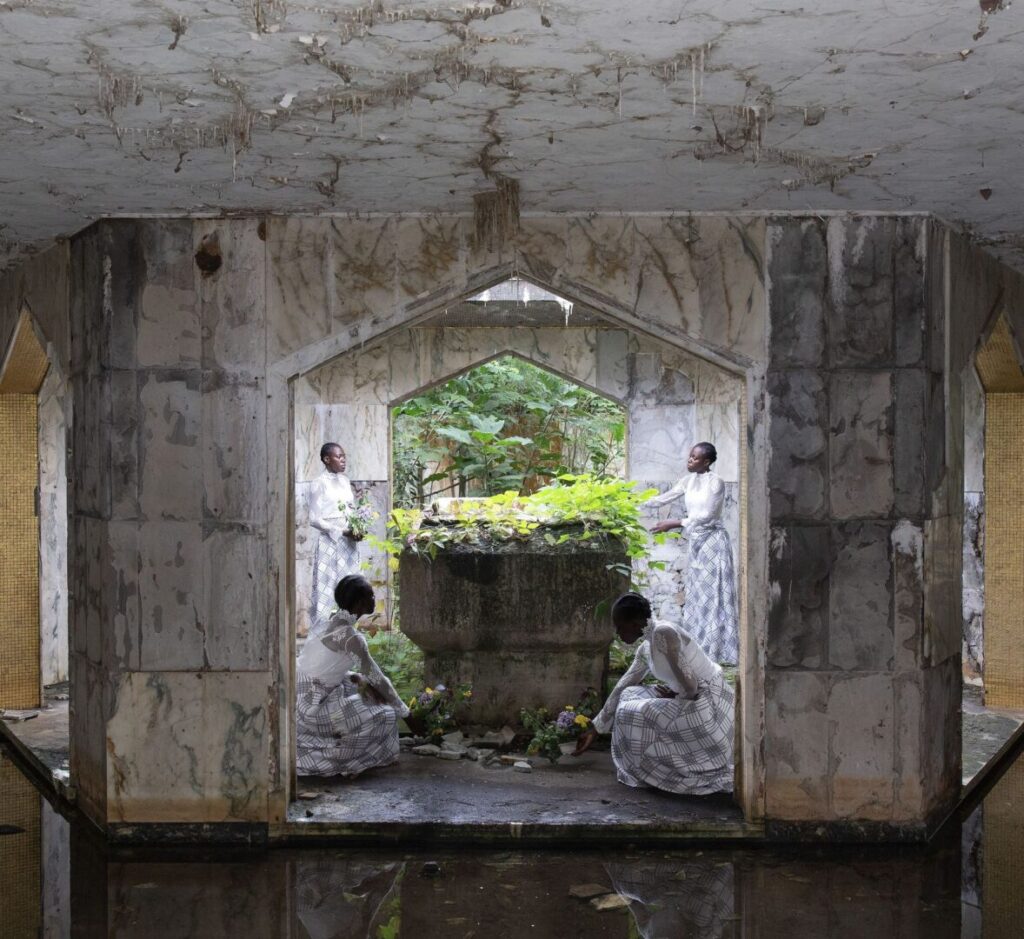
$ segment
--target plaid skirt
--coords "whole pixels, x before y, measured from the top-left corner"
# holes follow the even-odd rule
[[[299,775],[331,776],[335,775],[354,776],[370,768],[392,764],[398,759],[399,751],[396,711],[388,705],[371,703],[363,699],[352,684],[345,682],[331,689],[318,680],[299,676],[297,683],[296,737],[297,771]]]
[[[313,589],[310,613],[310,635],[317,635],[322,633],[337,607],[334,595],[335,588],[341,579],[348,574],[358,573],[358,544],[350,539],[342,537],[340,542],[336,542],[320,531],[317,538],[314,555],[313,570]]]
[[[697,698],[659,698],[653,688],[646,686],[628,688],[623,693],[615,713],[612,735],[612,753],[619,781],[633,787],[649,786],[678,794],[703,795],[721,791],[730,792],[733,786],[733,761],[734,693],[720,674],[711,682],[700,681]]]
[[[683,611],[683,626],[714,662],[733,664],[738,663],[738,635],[736,585],[732,550],[728,534],[720,523],[694,527],[689,534],[689,561],[685,578],[685,597]]]

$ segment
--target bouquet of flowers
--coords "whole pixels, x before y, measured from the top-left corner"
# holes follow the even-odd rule
[[[553,720],[547,708],[540,708],[534,711],[524,710],[520,713],[525,728],[534,735],[527,748],[527,754],[544,756],[552,763],[557,763],[562,755],[561,745],[574,740],[589,727],[600,703],[597,693],[594,689],[587,689],[577,705],[566,705]]]
[[[457,706],[468,701],[473,696],[470,685],[461,685],[454,689],[439,684],[432,688],[428,687],[407,701],[411,713],[405,721],[414,734],[432,737],[440,737],[456,728],[456,720],[455,711]]]
[[[355,503],[347,507],[346,525],[351,537],[356,540],[360,540],[368,534],[371,525],[378,516],[368,496],[365,492],[360,494]]]

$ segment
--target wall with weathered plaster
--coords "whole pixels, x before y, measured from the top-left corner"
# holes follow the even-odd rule
[[[955,797],[960,635],[959,596],[961,454],[947,449],[943,292],[934,290],[932,276],[943,260],[929,245],[935,228],[919,217],[774,221],[769,224],[770,396],[771,612],[766,653],[766,732],[767,814],[773,818],[805,819],[812,804],[823,817],[894,822],[926,816]],[[931,748],[946,733],[951,749],[938,759]]]
[[[985,451],[985,394],[973,365],[967,367],[963,375],[964,449],[963,588],[963,642],[962,657],[965,676],[980,680],[984,667],[984,564],[985,518],[984,469]]]
[[[922,217],[757,218],[697,217],[550,217],[525,219],[519,236],[494,251],[473,245],[472,219],[454,217],[107,222],[86,231],[72,245],[74,443],[73,474],[73,643],[91,693],[78,699],[76,768],[94,813],[111,820],[274,820],[284,810],[290,754],[289,691],[294,601],[286,586],[293,573],[294,381],[360,345],[405,329],[449,303],[518,272],[633,331],[677,347],[745,377],[747,514],[741,532],[744,556],[739,797],[750,816],[797,821],[916,822],[954,799],[959,762],[960,581],[963,469],[961,395],[944,380],[976,338],[950,329],[945,259],[960,242]],[[221,258],[220,268],[204,277],[191,258],[205,238],[205,259]],[[967,271],[954,288],[975,301]]]
[[[410,328],[349,352],[296,381],[294,413],[295,432],[296,528],[295,607],[297,628],[307,628],[315,532],[309,527],[307,501],[310,484],[320,473],[319,447],[328,440],[340,442],[348,454],[349,474],[356,489],[370,493],[380,515],[373,533],[382,537],[390,500],[390,408],[398,401],[502,354],[513,354],[595,390],[622,404],[627,414],[627,475],[641,487],[666,490],[684,473],[685,452],[698,440],[711,439],[720,451],[715,469],[727,483],[726,528],[739,552],[739,467],[741,378],[695,356],[629,331],[607,327],[562,328],[480,327],[461,328],[424,326]],[[649,593],[660,615],[679,619],[685,556],[679,541],[657,548],[657,556],[668,564],[665,571],[651,570]],[[386,609],[388,576],[383,552],[364,541],[360,546],[360,562],[377,587],[381,611]],[[662,510],[659,518],[682,514],[679,502]]]

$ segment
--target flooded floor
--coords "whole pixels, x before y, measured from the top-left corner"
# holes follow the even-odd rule
[[[109,851],[86,826],[58,815],[0,750],[0,931],[5,939],[76,936],[287,939],[428,939],[432,937],[608,937],[662,939],[681,937],[862,937],[1018,939],[1024,922],[1024,758],[1018,758],[976,808],[951,822],[928,846],[836,848],[805,846],[732,849],[695,846],[688,850],[545,851],[304,849],[187,851],[144,849]]]

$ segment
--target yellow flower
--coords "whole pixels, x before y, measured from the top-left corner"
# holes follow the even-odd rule
[[[464,698],[468,698],[472,697],[472,690],[468,690],[463,692],[463,696]]]
[[[428,687],[426,688],[425,689],[425,693],[429,695],[433,694],[433,689],[429,687]]]
[[[574,711],[574,706],[572,705],[567,705],[565,706],[564,706],[563,710],[568,711]]]
[[[574,722],[582,728],[586,728],[590,722],[589,718],[581,714],[576,716]]]

